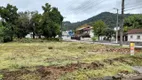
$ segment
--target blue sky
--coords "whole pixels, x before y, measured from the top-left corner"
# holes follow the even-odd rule
[[[84,20],[96,15],[102,12],[105,12],[106,11],[115,13],[117,11],[112,8],[118,8],[120,9],[121,7],[121,0],[0,0],[0,6],[4,6],[8,3],[12,4],[13,5],[18,6],[16,7],[20,10],[18,11],[34,11],[36,10],[40,12],[41,14],[43,11],[41,7],[42,6],[46,3],[50,3],[53,7],[58,7],[58,8],[61,13],[65,18],[64,21],[68,21],[75,22]],[[126,9],[138,7],[142,7],[141,4],[142,4],[142,0],[126,0]],[[140,9],[136,9],[130,10],[124,13],[142,13],[142,8]],[[119,11],[119,12],[120,13],[122,11]]]

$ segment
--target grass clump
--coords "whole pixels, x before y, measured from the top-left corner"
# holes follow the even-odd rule
[[[19,77],[18,76],[18,80],[40,80],[41,79],[40,75],[38,75],[34,73],[28,73],[30,74],[25,74]]]
[[[1,73],[0,75],[0,80],[4,79],[3,78],[3,75]]]
[[[92,78],[103,78],[105,76],[113,76],[118,74],[119,73],[126,71],[129,73],[133,73],[134,72],[130,66],[128,65],[123,64],[119,62],[116,62],[112,65],[106,64],[104,68],[98,69],[97,70],[89,69],[83,70],[85,69],[75,71],[71,73],[69,73],[61,77],[60,80],[88,80]]]

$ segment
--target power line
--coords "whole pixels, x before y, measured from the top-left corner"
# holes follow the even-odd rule
[[[93,2],[89,1],[91,2],[87,3],[87,5],[83,6],[79,5],[81,6],[77,7],[75,11],[77,12],[82,11],[86,11],[86,9],[91,8],[91,7],[95,2],[96,1]],[[88,6],[89,5],[91,6]],[[77,10],[77,8],[78,8],[78,9]]]
[[[75,10],[76,12],[89,10],[89,8],[91,8],[94,3],[95,3],[95,1],[93,2],[91,2],[85,6],[80,8],[81,9],[77,9]],[[94,8],[95,7],[104,2],[104,0],[103,0],[99,2],[96,2],[95,6],[93,6]],[[91,6],[88,6],[89,5]]]
[[[139,4],[135,4],[131,5],[133,4],[130,5],[126,5],[126,8],[132,7],[141,6],[142,2],[137,3]]]
[[[135,7],[124,10],[126,11],[138,9],[141,9],[142,7],[142,6],[138,7]]]
[[[128,4],[126,1],[125,5],[129,5],[131,1],[132,0],[129,0]]]
[[[95,7],[101,4],[101,2],[102,4],[104,0],[100,0],[102,1],[96,3],[95,6],[92,7]],[[90,7],[86,7],[82,10],[89,10],[87,9],[91,8],[92,5],[88,6]],[[94,4],[96,2],[91,3]]]

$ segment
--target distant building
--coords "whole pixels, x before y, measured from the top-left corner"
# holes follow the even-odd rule
[[[93,27],[87,24],[86,24],[84,25],[83,25],[80,27],[76,29],[76,35],[77,35],[84,38],[89,37],[89,38],[94,37],[93,28]]]
[[[128,36],[128,42],[142,42],[142,29],[133,29],[131,30],[130,30],[127,32]]]
[[[26,38],[33,38],[33,32],[31,32],[24,37]],[[35,35],[35,38],[39,38],[39,36]],[[44,36],[41,36],[41,38],[44,38]]]
[[[72,34],[74,34],[72,30],[68,30],[70,31],[62,31],[62,36],[70,36],[70,37],[74,35]]]
[[[33,38],[33,32],[31,32],[24,37],[26,38]]]

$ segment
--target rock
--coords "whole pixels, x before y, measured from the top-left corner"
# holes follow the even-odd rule
[[[112,77],[114,78],[112,79],[117,80],[121,80],[123,78],[121,76],[117,75]]]
[[[104,80],[113,80],[113,77],[111,76],[107,76],[102,79]]]
[[[134,66],[136,67],[132,67],[133,70],[141,74],[142,74],[142,67],[138,66]]]
[[[48,46],[48,49],[52,49],[54,48],[50,46],[49,48]]]

